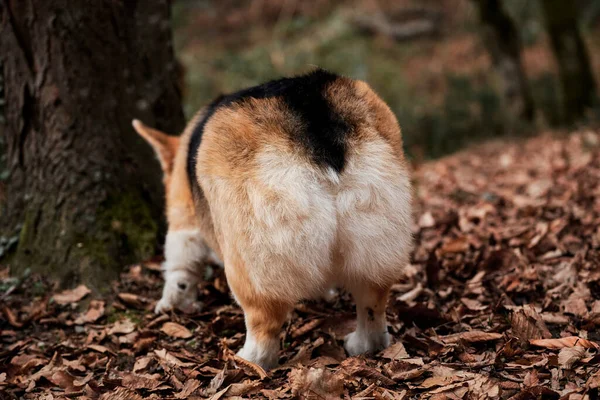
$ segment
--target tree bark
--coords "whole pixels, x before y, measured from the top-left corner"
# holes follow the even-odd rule
[[[504,9],[500,0],[474,0],[477,6],[481,22],[483,26],[483,37],[484,43],[490,54],[494,68],[501,80],[504,102],[513,118],[530,121],[534,118],[534,104],[522,63],[521,58],[522,45],[516,25]]]
[[[592,72],[588,53],[578,27],[577,10],[573,2],[558,0],[542,0],[542,7],[552,48],[559,67],[559,76],[561,83],[563,99],[564,121],[569,124],[584,116],[587,109],[593,106],[596,94],[596,86]]]
[[[0,0],[0,63],[4,77],[5,123],[0,129],[5,142],[8,177],[0,191],[0,237],[4,238],[6,256],[1,262],[16,272],[28,268],[59,278],[64,282],[81,281],[90,283],[97,288],[116,275],[122,266],[154,253],[162,215],[163,192],[160,171],[151,149],[135,133],[131,126],[131,118],[139,118],[166,131],[179,132],[184,124],[170,29],[170,5],[168,0]],[[11,239],[16,245],[6,248]]]

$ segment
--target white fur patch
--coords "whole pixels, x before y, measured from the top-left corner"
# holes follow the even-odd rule
[[[330,189],[330,175],[324,175],[321,170],[302,159],[297,159],[292,155],[284,155],[274,149],[267,148],[257,156],[259,167],[257,181],[251,182],[246,187],[250,202],[256,228],[250,230],[251,246],[243,255],[251,267],[250,275],[258,290],[272,293],[274,290],[279,297],[301,299],[323,289],[329,280],[331,259],[336,237],[336,217],[334,199]]]
[[[165,271],[187,268],[196,268],[196,266],[204,261],[211,251],[205,243],[199,230],[195,229],[169,231],[166,237],[165,246]]]
[[[204,262],[209,258],[217,257],[204,242],[198,229],[169,231],[166,238],[165,247],[165,261],[163,265],[165,282],[162,297],[156,306],[155,311],[159,313],[175,308],[185,312],[199,311],[200,304],[197,300],[197,285],[202,277]]]
[[[260,342],[257,341],[252,334],[251,331],[247,331],[246,336],[246,340],[242,349],[236,354],[246,360],[247,360],[259,365],[265,369],[270,369],[276,366],[278,361],[279,341],[277,337]]]
[[[412,194],[408,172],[400,165],[391,148],[382,138],[361,143],[347,157],[347,162],[341,178],[342,182],[336,200],[340,252],[344,258],[343,273],[344,279],[350,282],[368,282],[386,286],[397,280],[405,269],[412,244],[411,225],[411,200]]]

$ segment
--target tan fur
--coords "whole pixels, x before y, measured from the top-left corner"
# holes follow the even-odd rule
[[[389,288],[403,273],[412,243],[410,230],[411,194],[409,174],[403,153],[400,129],[393,114],[381,99],[363,82],[342,78],[329,85],[326,96],[337,112],[353,123],[355,130],[348,139],[345,166],[341,174],[314,164],[304,148],[290,141],[288,133],[296,130],[301,123],[279,98],[252,99],[217,110],[207,122],[197,156],[197,176],[204,196],[194,203],[186,174],[187,143],[199,117],[191,122],[181,138],[169,180],[167,210],[170,232],[196,228],[223,261],[229,286],[245,313],[248,335],[240,355],[265,367],[276,364],[279,331],[289,311],[300,300],[315,297],[337,284],[351,291],[357,302],[358,329],[346,339],[346,349],[352,354],[377,350],[390,344],[385,326],[385,306]]]

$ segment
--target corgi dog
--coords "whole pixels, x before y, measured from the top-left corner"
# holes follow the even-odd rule
[[[134,129],[154,148],[164,172],[168,229],[165,246],[165,287],[155,311],[161,312],[171,308],[192,309],[196,306],[196,286],[201,278],[199,266],[207,262],[223,262],[227,280],[233,296],[245,312],[246,340],[238,355],[267,369],[278,365],[279,333],[289,313],[298,302],[317,297],[333,286],[345,288],[353,295],[357,310],[357,329],[345,338],[345,348],[351,356],[381,350],[390,343],[386,320],[386,304],[390,288],[404,273],[412,246],[411,225],[411,189],[409,169],[403,153],[400,127],[393,113],[366,83],[318,69],[305,75],[280,79],[218,98],[197,113],[180,136],[170,136],[133,120]]]

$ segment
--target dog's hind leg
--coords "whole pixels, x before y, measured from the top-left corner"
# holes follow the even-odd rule
[[[390,336],[387,330],[386,315],[386,307],[389,289],[375,286],[361,285],[349,288],[355,300],[357,312],[357,327],[354,332],[346,336],[345,341],[345,348],[351,356],[366,353],[374,353],[387,347],[390,342]]]

